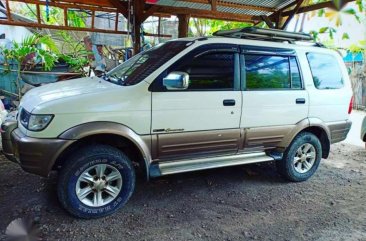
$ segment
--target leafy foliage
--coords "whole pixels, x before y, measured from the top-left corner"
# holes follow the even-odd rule
[[[93,54],[86,50],[85,45],[78,41],[73,37],[66,31],[60,31],[59,30],[58,35],[62,40],[62,44],[63,43],[61,48],[62,54],[60,54],[60,58],[64,60],[71,68],[71,69],[84,75],[88,74],[84,71],[85,66],[87,66],[89,62],[88,58],[88,54]],[[67,54],[66,52],[67,49]]]
[[[240,28],[248,27],[253,25],[252,23],[238,22],[219,20],[200,19],[196,18],[191,18],[189,25],[190,29],[190,36],[204,36],[211,35],[215,32],[219,30],[226,30]]]
[[[24,69],[30,68],[35,65],[39,62],[42,63],[44,69],[48,71],[53,68],[57,60],[57,55],[50,50],[52,49],[56,50],[56,46],[52,40],[49,36],[34,35],[24,38],[21,43],[13,42],[13,48],[9,49],[0,49],[1,54],[5,57],[5,65],[10,69],[12,64],[17,66],[17,78],[14,82],[18,91],[18,97],[21,97],[20,85],[21,75],[21,71]],[[45,45],[47,49],[41,48],[41,45]]]

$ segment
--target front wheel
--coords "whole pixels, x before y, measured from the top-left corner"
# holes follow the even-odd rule
[[[304,132],[296,136],[292,143],[285,152],[282,160],[277,162],[277,169],[280,174],[287,179],[291,181],[298,182],[304,181],[310,178],[314,174],[318,167],[320,163],[322,155],[322,149],[321,144],[319,140],[314,134],[308,132]]]
[[[132,163],[126,155],[114,147],[102,145],[94,145],[83,149],[78,152],[67,161],[62,168],[59,176],[58,187],[58,196],[62,205],[68,212],[77,217],[89,219],[102,217],[110,214],[116,211],[126,203],[134,191],[135,183],[135,174]]]

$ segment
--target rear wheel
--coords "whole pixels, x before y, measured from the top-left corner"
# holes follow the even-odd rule
[[[321,144],[319,140],[314,134],[308,132],[304,132],[296,136],[292,143],[285,152],[282,160],[277,162],[277,169],[282,176],[291,181],[299,182],[304,181],[308,179],[314,174],[318,167],[320,163],[322,155],[322,149]]]
[[[102,145],[94,145],[83,149],[78,152],[67,161],[62,168],[59,176],[58,187],[58,197],[63,207],[70,213],[75,216],[82,218],[96,218],[108,215],[116,211],[120,208],[128,201],[134,190],[135,184],[135,174],[132,163],[126,155],[114,147]]]

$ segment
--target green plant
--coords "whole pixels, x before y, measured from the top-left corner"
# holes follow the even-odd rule
[[[203,36],[210,35],[219,30],[226,30],[240,28],[248,27],[253,25],[252,23],[238,22],[219,20],[200,19],[196,18],[191,18],[190,22],[189,23],[190,31],[190,35],[193,36]]]
[[[4,65],[10,70],[12,65],[16,65],[17,77],[14,83],[18,93],[18,98],[21,99],[21,88],[20,84],[21,78],[21,71],[27,68],[33,67],[36,63],[41,62],[43,66],[44,70],[51,70],[54,66],[57,59],[57,55],[53,51],[58,51],[55,44],[49,36],[33,35],[23,39],[20,43],[13,41],[13,47],[10,49],[2,49],[1,52],[4,57],[5,61]],[[42,48],[41,45],[45,45],[47,49]]]
[[[88,64],[89,62],[88,55],[93,53],[86,50],[85,46],[82,42],[78,41],[66,31],[60,31],[59,30],[58,35],[62,40],[62,44],[60,58],[64,60],[70,67],[72,70],[80,73],[86,76],[87,74],[84,69]]]

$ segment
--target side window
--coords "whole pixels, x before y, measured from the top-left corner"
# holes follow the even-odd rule
[[[307,53],[307,57],[311,70],[315,87],[318,89],[338,89],[343,87],[343,80],[341,71],[339,65],[337,61],[333,56],[325,54],[315,53]]]
[[[289,57],[267,55],[255,54],[245,54],[246,88],[250,90],[257,89],[287,89],[291,88],[290,68],[289,63]]]
[[[297,61],[295,57],[290,57],[290,65],[291,77],[291,81],[292,89],[302,89],[302,84],[300,72],[299,67]]]
[[[180,71],[185,72],[189,74],[189,86],[187,90],[234,90],[235,68],[235,53],[216,52],[214,53],[209,53],[192,57],[185,58],[177,67],[170,70],[170,71]]]

